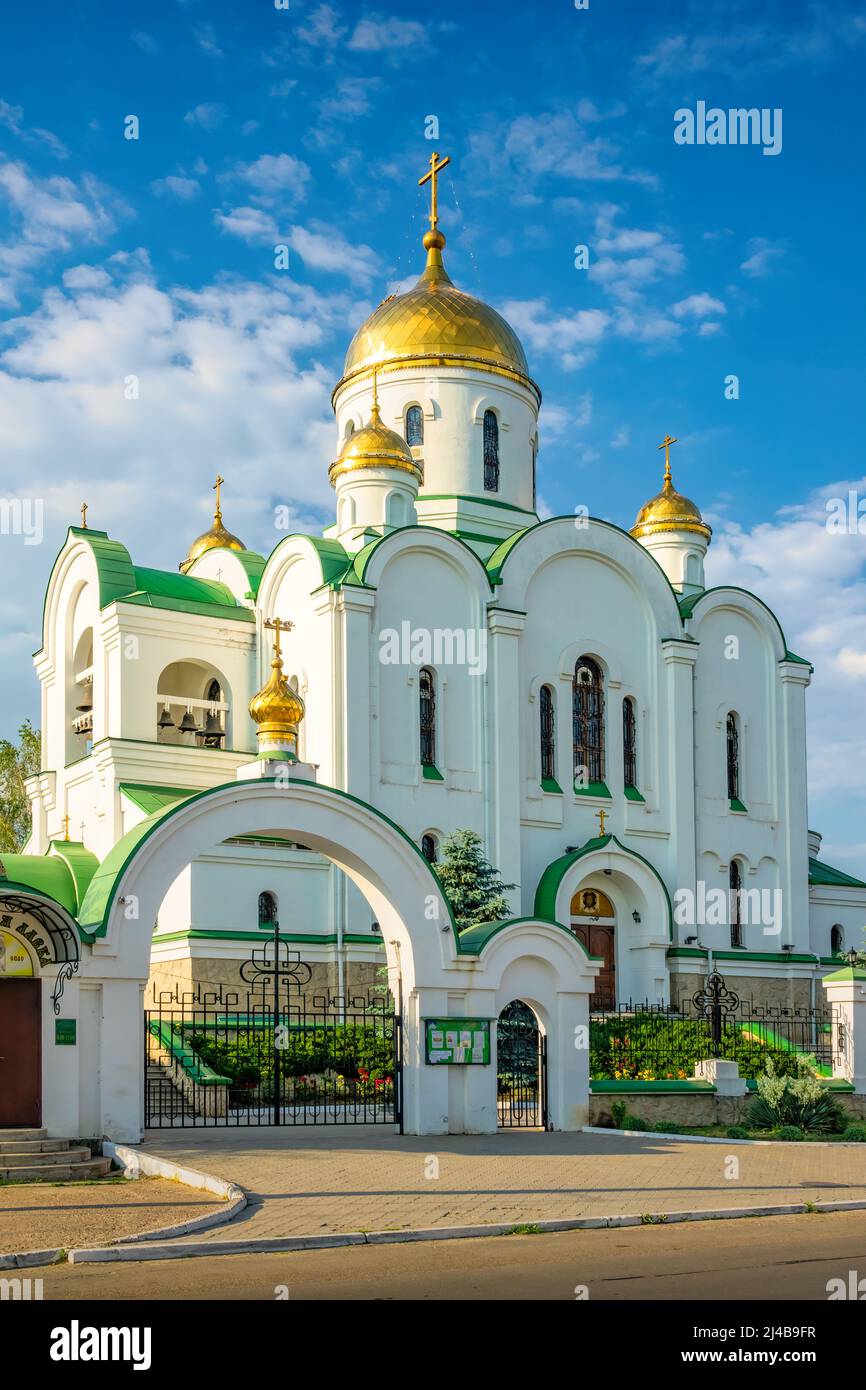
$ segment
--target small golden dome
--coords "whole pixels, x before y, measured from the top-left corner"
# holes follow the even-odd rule
[[[683,531],[699,534],[709,540],[712,533],[711,527],[704,522],[698,506],[688,498],[674,490],[669,462],[666,466],[663,489],[640,509],[635,524],[630,533],[635,539],[666,532]]]
[[[299,693],[291,686],[284,674],[281,655],[275,651],[270,676],[263,688],[251,699],[249,706],[250,717],[257,726],[257,736],[295,737],[300,723],[305,716],[305,704]]]
[[[215,487],[217,496],[213,523],[209,529],[194,540],[190,547],[186,558],[179,566],[181,573],[187,573],[197,559],[209,550],[217,548],[226,548],[243,552],[246,548],[242,541],[223,526],[219,490],[224,480],[218,475]]]
[[[336,390],[349,378],[371,369],[373,365],[421,365],[430,358],[516,376],[536,388],[529,377],[525,352],[515,332],[500,314],[478,299],[455,287],[445,270],[441,254],[447,240],[439,228],[431,228],[422,239],[428,257],[424,272],[411,291],[385,299],[355,334],[345,360],[343,378]]]
[[[402,436],[383,424],[380,416],[374,368],[374,400],[369,424],[348,436],[337,459],[330,465],[329,476],[332,486],[344,474],[363,469],[386,468],[409,473],[420,482],[422,478],[422,471]]]

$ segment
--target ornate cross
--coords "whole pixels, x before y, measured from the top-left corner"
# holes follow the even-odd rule
[[[605,826],[606,818],[606,812],[601,808],[598,812],[599,826],[599,834],[603,837],[606,832]]]
[[[70,818],[68,814],[64,818],[64,830],[65,832],[64,837],[67,842],[69,839],[69,824]]]
[[[450,156],[446,156],[443,160],[439,161],[438,152],[432,152],[430,162],[430,169],[419,181],[419,187],[430,181],[431,183],[431,207],[430,222],[431,228],[435,230],[438,225],[438,190],[437,181],[438,175],[451,161]]]
[[[221,519],[220,496],[220,491],[221,485],[226,481],[218,473],[212,490],[215,490],[216,494],[215,519],[219,521]]]
[[[664,447],[666,455],[664,480],[667,482],[671,480],[670,454],[670,447],[679,440],[667,434],[662,442],[658,447],[659,451]]]
[[[277,659],[281,656],[280,640],[280,633],[291,631],[294,625],[291,621],[276,618],[272,620],[265,620],[264,627],[275,632],[274,652]]]
[[[87,520],[86,520],[88,508],[88,504],[82,502],[81,506],[82,528],[87,530]]]

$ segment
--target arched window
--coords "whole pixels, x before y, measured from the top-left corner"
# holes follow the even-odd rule
[[[727,787],[729,800],[740,800],[740,773],[738,720],[735,713],[729,711],[726,722],[727,754]]]
[[[420,759],[422,767],[436,767],[436,707],[434,674],[430,668],[422,667],[419,673],[420,737]]]
[[[636,720],[634,702],[629,696],[623,700],[623,748],[624,788],[637,788],[637,781]]]
[[[537,504],[537,465],[538,443],[537,437],[533,437],[531,444],[532,492],[532,508],[535,512]]]
[[[831,955],[841,955],[844,950],[844,928],[839,924],[835,924],[831,927],[830,938]]]
[[[592,658],[584,656],[577,660],[573,682],[573,741],[575,781],[579,786],[603,783],[605,775],[605,739],[603,674],[599,666]]]
[[[409,407],[406,413],[406,443],[411,447],[421,446],[424,441],[424,425],[422,408],[418,404]]]
[[[421,839],[421,851],[423,856],[427,861],[431,865],[436,863],[438,859],[438,848],[436,838],[432,833],[425,833]]]
[[[387,522],[391,527],[398,528],[406,525],[406,504],[404,496],[399,493],[395,492],[390,494],[387,500]]]
[[[345,431],[345,438],[347,439],[355,432],[355,424],[353,420],[349,419],[346,424]]]
[[[730,928],[730,941],[731,947],[743,947],[743,940],[741,913],[741,872],[738,860],[732,860],[729,867],[729,906]]]
[[[555,735],[555,723],[553,694],[549,685],[543,685],[540,690],[539,702],[540,722],[541,782],[556,780]]]
[[[497,492],[499,488],[500,463],[499,454],[499,424],[495,411],[488,409],[483,415],[484,490]]]
[[[277,921],[278,904],[276,895],[270,891],[264,891],[259,894],[258,901],[258,925],[262,928],[271,928]]]

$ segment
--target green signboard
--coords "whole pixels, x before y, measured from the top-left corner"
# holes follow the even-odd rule
[[[490,1019],[442,1018],[425,1020],[425,1061],[429,1064],[485,1065],[490,1063]]]
[[[73,1019],[55,1019],[55,1044],[59,1046],[64,1045],[75,1046],[77,1039],[76,1035],[77,1027],[77,1020]]]

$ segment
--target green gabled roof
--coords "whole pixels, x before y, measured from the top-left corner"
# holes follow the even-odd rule
[[[224,554],[238,561],[246,573],[250,586],[249,596],[254,598],[257,594],[266,561],[265,557],[255,552],[245,549],[240,551],[224,546],[212,548],[204,553],[210,556]],[[182,575],[176,576],[172,573],[171,577],[190,578],[197,578],[192,575],[186,576]],[[216,582],[204,580],[200,582]]]
[[[181,574],[146,568],[135,567],[133,592],[120,596],[121,602],[207,615],[218,611],[220,616],[253,623],[255,619],[252,611],[239,604],[228,586],[215,580],[200,579]]]
[[[105,532],[79,527],[69,527],[69,534],[84,540],[90,545],[96,563],[99,588],[99,605],[103,608],[136,587],[134,570],[129,553],[121,543],[110,539]]]
[[[809,885],[851,887],[866,888],[866,883],[840,870],[821,862],[815,858],[809,857]]]
[[[0,857],[0,893],[4,887],[32,890],[52,899],[63,907],[69,914],[74,916],[78,907],[75,881],[71,869],[62,857],[51,855],[24,855],[3,853]]]
[[[590,853],[613,844],[627,855],[644,863],[657,879],[663,890],[668,907],[668,935],[673,941],[673,907],[667,886],[656,867],[644,856],[623,844],[613,833],[588,840],[583,846],[560,857],[547,866],[539,881],[535,899],[535,916],[543,920],[555,921],[556,898],[563,878],[572,865]]]
[[[378,536],[356,553],[351,562],[349,571],[343,581],[367,587],[366,572],[374,552],[383,544],[399,534],[408,531],[415,535],[432,534],[441,537],[447,537],[462,547],[482,569],[489,583],[490,578],[483,560],[457,533],[436,527],[420,525],[393,528],[384,535]]]
[[[83,900],[90,882],[99,864],[97,856],[80,842],[64,840],[51,841],[49,854],[62,860],[66,865],[72,877],[75,889],[77,907]]]
[[[759,596],[741,586],[729,585],[720,585],[678,598],[679,609],[684,620],[691,618],[698,603],[710,594],[726,590],[736,593],[743,593],[760,604],[774,621],[779,632],[785,654],[783,659],[807,666],[812,670],[815,670],[810,661],[792,652],[788,647],[784,632],[777,616]]]
[[[119,783],[119,791],[126,796],[141,810],[150,815],[189,797],[195,795],[196,789],[183,788],[153,784]]]
[[[510,926],[536,920],[533,916],[494,921],[475,925],[460,932],[458,940],[458,949],[461,954],[479,955],[491,938]],[[546,924],[566,932],[570,939],[575,940],[569,928],[558,922],[553,921]]]
[[[510,552],[520,539],[530,531],[535,529],[537,522],[529,526],[518,530],[499,544],[485,562],[491,584],[496,585],[500,583],[502,570]]]

